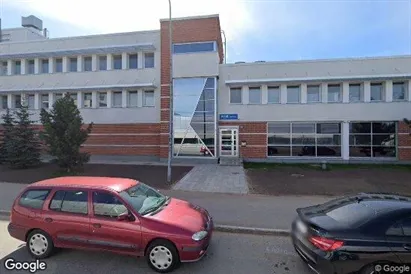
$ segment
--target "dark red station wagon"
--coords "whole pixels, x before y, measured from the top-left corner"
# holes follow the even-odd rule
[[[150,267],[156,271],[162,273],[170,272],[182,262],[192,262],[200,260],[206,253],[213,232],[213,221],[208,212],[204,209],[184,201],[168,197],[145,184],[132,179],[99,177],[63,177],[36,182],[30,185],[23,190],[14,202],[8,228],[9,234],[13,237],[26,242],[29,253],[36,259],[42,259],[51,255],[55,247],[60,248],[71,248],[112,251],[117,253],[138,256],[145,256]]]

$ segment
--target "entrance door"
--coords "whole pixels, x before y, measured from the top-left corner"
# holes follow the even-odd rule
[[[220,128],[220,156],[223,157],[237,157],[239,156],[238,149],[238,128]]]

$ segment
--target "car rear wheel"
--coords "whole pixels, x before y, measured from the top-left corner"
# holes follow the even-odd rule
[[[50,236],[48,234],[41,230],[32,230],[34,231],[30,232],[27,238],[26,243],[27,248],[31,256],[35,258],[36,259],[42,259],[46,258],[50,256],[54,249],[54,245],[52,240]]]
[[[160,273],[166,273],[170,272],[176,268],[180,262],[179,255],[174,245],[170,242],[166,240],[157,240],[150,244],[146,255],[149,266],[154,270]]]

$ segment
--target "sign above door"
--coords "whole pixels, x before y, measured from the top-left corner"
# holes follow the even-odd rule
[[[220,114],[219,117],[220,120],[238,120],[238,114]]]

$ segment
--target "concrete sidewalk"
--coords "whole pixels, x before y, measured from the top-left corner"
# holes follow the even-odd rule
[[[198,192],[171,190],[162,190],[161,192],[169,196],[189,201],[207,209],[213,217],[216,224],[227,226],[244,227],[248,228],[288,230],[292,221],[296,215],[295,209],[297,208],[325,202],[331,198],[312,196],[280,196],[246,195]],[[0,211],[10,211],[14,199],[22,189],[26,186],[25,184],[5,183],[0,183]]]

